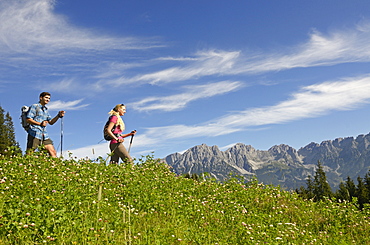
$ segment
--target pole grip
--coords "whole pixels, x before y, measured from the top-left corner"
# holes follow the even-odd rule
[[[131,144],[132,144],[133,139],[134,135],[131,135],[130,145]],[[136,132],[136,130],[134,130],[130,133],[135,132]]]

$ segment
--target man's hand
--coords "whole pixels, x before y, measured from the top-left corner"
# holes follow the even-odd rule
[[[58,115],[60,119],[61,118],[64,117],[65,113],[65,111],[59,111]]]
[[[47,126],[48,122],[49,121],[42,121],[40,124],[40,126],[45,127]]]

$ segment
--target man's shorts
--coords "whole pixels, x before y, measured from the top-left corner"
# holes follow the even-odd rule
[[[53,144],[52,140],[50,138],[45,140],[42,140],[34,137],[29,134],[28,133],[27,142],[27,149],[35,149],[42,144],[44,145],[48,145]]]

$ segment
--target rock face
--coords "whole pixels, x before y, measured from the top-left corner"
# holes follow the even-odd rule
[[[344,181],[348,176],[355,181],[358,176],[364,177],[370,168],[370,133],[366,135],[360,135],[355,138],[351,137],[324,141],[320,144],[313,142],[297,150],[287,145],[282,144],[273,146],[267,151],[256,150],[252,146],[239,143],[230,148],[225,151],[220,151],[217,146],[208,146],[204,144],[193,147],[182,154],[177,153],[169,155],[163,160],[172,167],[175,173],[182,174],[188,173],[193,174],[209,173],[213,177],[221,181],[230,178],[230,174],[244,176],[247,180],[253,177],[266,184],[279,185],[283,188],[288,189],[295,189],[301,186],[306,186],[306,179],[308,175],[314,176],[317,163],[319,160],[324,167],[328,181],[332,188],[336,189],[341,181]]]

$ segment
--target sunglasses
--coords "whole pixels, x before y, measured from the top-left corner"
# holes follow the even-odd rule
[[[120,104],[121,107],[126,106],[124,104]],[[113,109],[115,111],[119,111],[114,108]],[[125,107],[123,110],[126,111]]]

